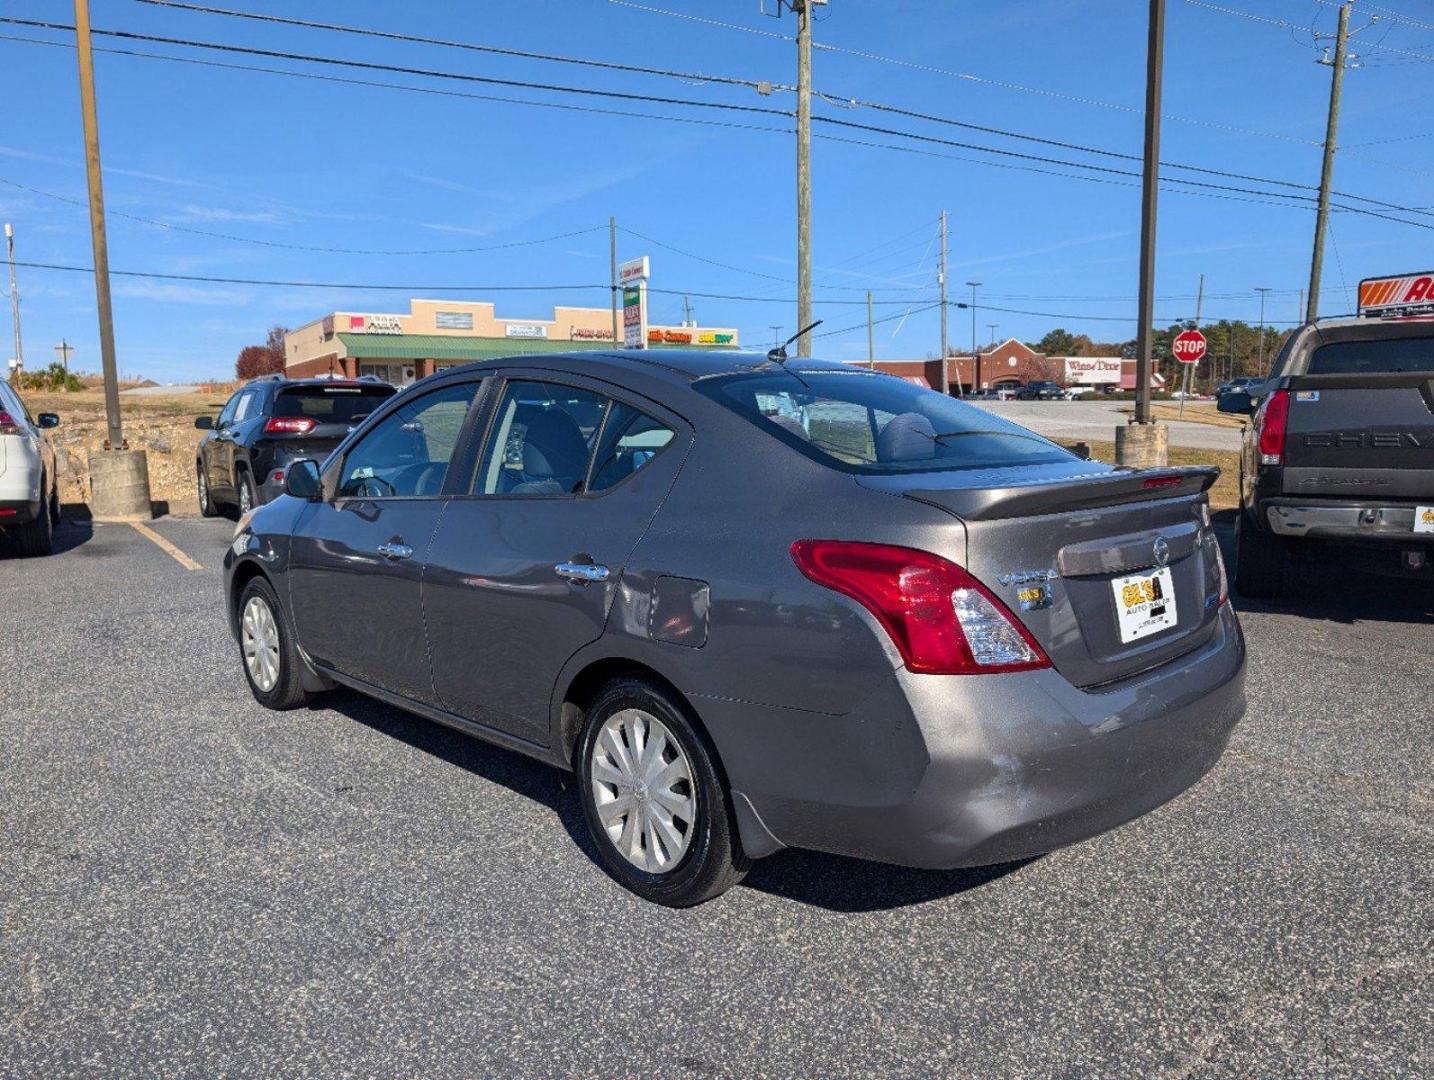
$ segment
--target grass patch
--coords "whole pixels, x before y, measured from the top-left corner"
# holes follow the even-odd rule
[[[1221,474],[1209,493],[1211,508],[1217,511],[1237,508],[1239,504],[1239,482],[1240,456],[1238,452],[1186,447],[1169,447],[1168,452],[1169,464],[1174,466],[1213,465],[1221,469]],[[1087,442],[1093,459],[1114,464],[1115,454],[1113,442]],[[1074,447],[1078,440],[1056,439],[1058,443],[1068,448]]]

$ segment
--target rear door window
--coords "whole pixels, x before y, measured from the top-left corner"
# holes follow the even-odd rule
[[[1434,374],[1434,336],[1426,337],[1362,341],[1336,342],[1320,346],[1312,353],[1307,369],[1309,375],[1344,375],[1426,373]]]
[[[588,486],[590,492],[601,492],[615,486],[645,466],[673,440],[675,433],[661,422],[624,403],[613,402],[605,422],[592,470],[592,478]]]
[[[537,381],[515,381],[508,383],[497,407],[477,478],[476,493],[486,495],[542,496],[574,495],[583,491],[594,449],[609,402],[604,396],[584,389]]]

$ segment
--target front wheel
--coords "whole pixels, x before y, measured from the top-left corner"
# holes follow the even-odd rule
[[[306,703],[311,695],[303,689],[300,670],[301,661],[291,632],[274,590],[264,578],[256,577],[245,586],[239,601],[239,639],[245,675],[255,699],[267,708],[279,711],[290,710]]]
[[[590,708],[575,756],[586,822],[605,867],[621,884],[645,899],[671,907],[690,907],[717,896],[741,880],[751,865],[740,844],[714,748],[689,718],[685,707],[666,690],[631,677],[608,684]]]

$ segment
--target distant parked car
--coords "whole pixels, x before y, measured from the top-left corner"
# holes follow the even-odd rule
[[[697,904],[732,886],[755,859],[789,845],[924,867],[986,865],[1031,856],[1111,829],[1171,799],[1214,766],[1244,708],[1244,644],[1227,592],[1206,494],[1218,471],[1207,467],[1128,470],[1092,462],[989,412],[903,380],[833,362],[678,349],[508,358],[447,370],[386,401],[320,466],[301,460],[287,470],[286,496],[250,514],[226,550],[224,596],[242,670],[262,706],[289,710],[337,683],[572,772],[594,851],[617,880],[647,899],[674,906]]]
[[[1217,386],[1214,392],[1215,397],[1219,399],[1231,392],[1253,393],[1254,389],[1267,380],[1259,377],[1240,377],[1228,381]]]
[[[1036,380],[1022,386],[1015,392],[1016,399],[1025,401],[1064,400],[1066,396],[1064,388],[1052,381]]]
[[[355,425],[398,391],[391,385],[372,379],[290,379],[274,376],[247,383],[229,399],[216,421],[207,415],[197,418],[195,426],[210,433],[197,444],[196,469],[199,506],[203,516],[216,516],[224,505],[235,506],[241,514],[272,499],[282,492],[285,467],[298,458],[321,460],[340,443]]]
[[[18,394],[8,382],[0,381],[0,529],[11,535],[25,555],[48,555],[53,549],[53,528],[60,523],[60,504],[55,452],[46,433],[60,424],[58,416],[50,412],[32,416]]]

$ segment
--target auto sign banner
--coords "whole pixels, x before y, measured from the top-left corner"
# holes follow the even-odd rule
[[[1359,284],[1359,315],[1367,317],[1401,317],[1434,314],[1434,271],[1407,275],[1366,279]]]

